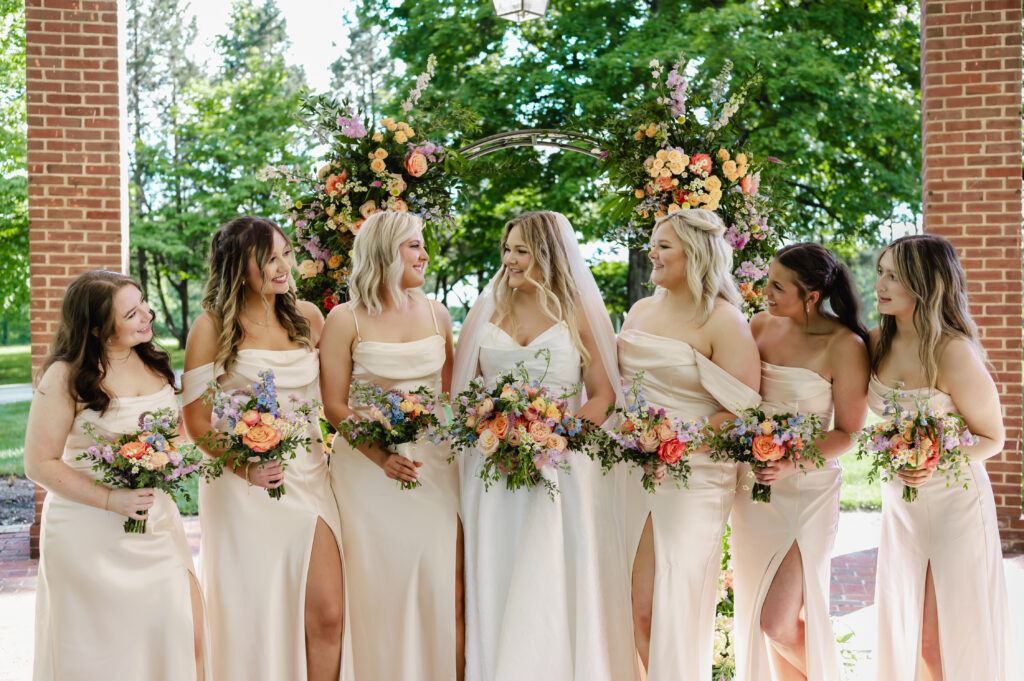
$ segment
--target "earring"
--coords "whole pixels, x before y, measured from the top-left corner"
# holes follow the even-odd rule
[[[805,304],[805,315],[808,314],[809,314],[809,306],[806,302]]]

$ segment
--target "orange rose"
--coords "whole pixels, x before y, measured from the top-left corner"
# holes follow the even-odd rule
[[[123,445],[118,452],[118,455],[128,459],[135,460],[141,459],[144,455],[150,451],[150,447],[148,443],[137,441],[132,441]]]
[[[760,461],[775,461],[782,458],[784,454],[784,449],[776,444],[773,435],[761,434],[754,437],[752,444],[752,450],[755,460]]]
[[[709,154],[694,154],[691,158],[689,167],[693,172],[707,174],[711,172],[712,166],[712,161]]]
[[[476,425],[476,431],[479,435],[490,429],[490,421],[485,419],[481,419]]]
[[[162,469],[169,462],[169,458],[165,452],[155,449],[150,451],[150,464],[155,469]]]
[[[657,451],[660,445],[660,439],[654,431],[646,430],[638,437],[638,444],[643,451],[649,453],[653,453]]]
[[[282,434],[280,430],[275,427],[262,424],[257,424],[251,428],[243,437],[242,442],[255,452],[266,452],[275,447],[280,443]]]
[[[414,152],[405,160],[405,168],[411,177],[419,177],[426,173],[429,167],[426,157],[421,152]]]
[[[686,453],[686,445],[676,440],[662,442],[657,451],[657,455],[660,460],[667,464],[673,464],[679,461]]]
[[[528,432],[533,440],[538,443],[546,443],[552,434],[552,430],[544,421],[536,420],[529,423]]]
[[[257,411],[250,409],[242,414],[242,419],[245,424],[249,426],[253,426],[260,421],[260,415]]]
[[[325,189],[326,193],[331,196],[335,196],[342,193],[342,188],[347,176],[347,171],[343,170],[340,175],[333,175],[327,178]]]
[[[667,421],[664,421],[654,428],[661,442],[667,442],[676,439],[676,434]]]
[[[499,414],[490,422],[490,430],[500,439],[505,439],[509,425],[509,418],[503,414]]]
[[[799,455],[802,450],[804,445],[801,436],[794,436],[789,443],[789,448],[794,454],[794,458],[799,458]]]
[[[354,235],[358,233],[366,219],[362,219],[358,221],[347,226],[349,230]]]
[[[517,427],[513,427],[509,432],[506,441],[509,445],[513,446],[517,446],[521,443],[522,439],[522,432],[521,428]]]
[[[568,444],[566,438],[561,435],[553,433],[548,439],[544,445],[546,449],[553,449],[561,452],[567,448]]]
[[[655,180],[655,184],[660,191],[667,191],[672,190],[675,185],[670,177],[659,177]]]

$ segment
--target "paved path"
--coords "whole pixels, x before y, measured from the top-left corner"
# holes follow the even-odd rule
[[[854,633],[846,647],[859,654],[860,660],[850,679],[873,678],[870,656],[875,646],[875,609],[873,605],[874,581],[880,517],[879,513],[842,513],[832,560],[831,613],[835,619],[837,634]],[[0,681],[24,681],[30,678],[37,562],[29,558],[28,525],[0,528]],[[1004,559],[1011,605],[1024,603],[1024,555]],[[1024,609],[1011,607],[1017,660],[1021,662],[1020,681],[1024,681]],[[185,518],[185,528],[194,557],[198,552],[200,528],[197,518]]]
[[[0,404],[28,401],[32,398],[32,383],[24,383],[22,384],[12,384],[0,385]]]

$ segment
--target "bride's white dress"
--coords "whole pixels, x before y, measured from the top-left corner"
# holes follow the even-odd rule
[[[531,678],[549,681],[613,681],[636,679],[636,656],[633,648],[627,572],[621,536],[621,519],[614,518],[612,509],[621,508],[614,495],[624,493],[615,476],[603,477],[599,466],[582,454],[572,454],[570,472],[545,470],[541,473],[557,484],[561,492],[552,500],[543,486],[511,493],[499,482],[487,490],[477,475],[482,459],[478,454],[462,454],[460,464],[462,514],[466,556],[466,681],[518,681]],[[580,357],[565,323],[560,321],[523,347],[493,323],[484,330],[478,356],[480,372],[489,385],[494,385],[498,374],[523,362],[532,380],[542,378],[547,361],[535,355],[541,347],[550,350],[550,364],[542,384],[555,389],[581,381]]]

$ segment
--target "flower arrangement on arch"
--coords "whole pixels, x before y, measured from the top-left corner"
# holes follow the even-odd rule
[[[756,77],[742,82],[734,75],[730,61],[711,82],[696,65],[680,58],[666,73],[666,66],[656,59],[650,62],[652,81],[649,88],[626,113],[617,112],[609,121],[604,167],[616,192],[607,203],[614,223],[620,225],[613,234],[614,239],[634,247],[645,247],[653,220],[680,209],[697,208],[716,212],[727,227],[725,238],[734,250],[734,274],[738,280],[748,313],[763,309],[763,287],[771,257],[781,243],[778,232],[769,224],[780,208],[771,179],[771,165],[779,162],[777,158],[754,156],[730,128],[750,89],[759,81]]]
[[[816,415],[783,413],[768,415],[762,410],[752,408],[741,411],[733,421],[724,423],[712,443],[713,458],[729,460],[750,464],[753,470],[764,467],[767,463],[787,458],[803,468],[809,464],[819,468],[824,464],[824,457],[816,443],[824,434],[820,420]],[[755,482],[751,492],[753,501],[771,503],[771,486]]]
[[[462,131],[475,129],[475,117],[468,111],[452,106],[442,114],[417,106],[433,75],[436,62],[433,54],[402,107],[401,117],[374,117],[327,95],[315,95],[303,99],[300,116],[328,150],[314,171],[277,166],[264,168],[258,178],[270,182],[297,240],[298,296],[317,304],[325,313],[347,298],[346,287],[352,243],[365,219],[377,211],[391,210],[415,213],[423,219],[429,239],[431,228],[445,230],[453,223],[452,209],[453,193],[463,161],[456,151],[455,139]]]
[[[211,391],[207,401],[212,404],[214,414],[224,432],[208,436],[209,445],[223,450],[220,460],[222,465],[230,465],[234,469],[250,464],[278,460],[282,461],[282,469],[286,468],[287,461],[295,457],[298,446],[310,446],[312,439],[308,431],[316,424],[317,403],[298,400],[294,395],[290,396],[290,410],[280,409],[273,370],[266,370],[259,373],[258,380],[248,389],[224,392],[216,382],[209,383]],[[272,499],[279,499],[287,493],[283,483],[279,487],[266,490]]]
[[[139,489],[144,488],[160,489],[173,496],[181,496],[188,500],[192,498],[185,483],[198,474],[208,479],[219,474],[219,468],[209,462],[204,462],[201,451],[192,443],[177,443],[180,414],[170,407],[141,413],[138,420],[138,429],[112,441],[100,435],[95,424],[90,422],[84,423],[84,430],[96,442],[76,458],[93,461],[92,469],[103,474],[94,484],[103,484],[113,488]],[[146,533],[146,519],[128,518],[124,523],[124,533]]]
[[[861,430],[856,436],[858,447],[858,458],[869,457],[872,463],[867,478],[872,481],[879,479],[892,480],[900,470],[942,469],[949,484],[952,480],[959,484],[962,466],[970,463],[962,448],[977,443],[977,437],[970,432],[962,416],[955,414],[937,414],[923,398],[916,399],[916,410],[907,410],[898,401],[903,383],[898,383],[885,398],[884,420]],[[906,503],[916,500],[919,489],[904,485],[902,496]]]

